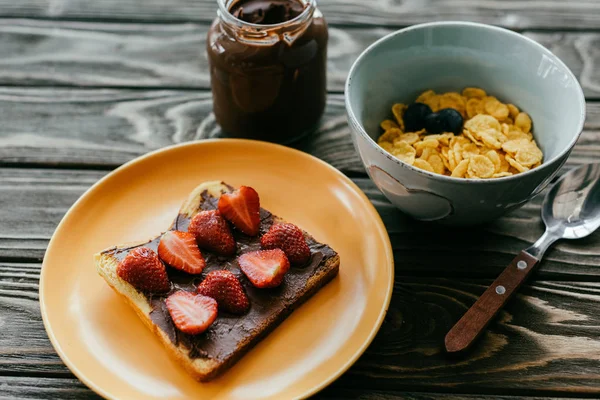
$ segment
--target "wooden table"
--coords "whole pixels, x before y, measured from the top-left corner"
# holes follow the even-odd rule
[[[565,168],[597,160],[600,149],[600,0],[460,1],[322,0],[320,6],[330,23],[328,108],[318,133],[298,147],[334,165],[354,180],[368,195],[386,223],[395,253],[397,278],[391,306],[379,335],[357,364],[318,397],[376,399],[480,398],[488,396],[581,397],[600,396],[600,233],[578,242],[562,242],[549,251],[536,275],[511,302],[472,351],[461,357],[450,358],[441,351],[444,334],[520,250],[530,244],[542,231],[539,215],[541,196],[497,222],[484,227],[451,231],[434,225],[412,222],[391,206],[368,179],[352,145],[345,119],[342,90],[345,76],[353,60],[370,42],[402,26],[433,20],[470,20],[502,25],[517,30],[547,46],[563,59],[580,79],[588,100],[588,116],[584,131]],[[38,282],[41,262],[52,232],[68,208],[87,188],[117,166],[151,150],[175,143],[221,135],[213,117],[204,41],[209,24],[215,14],[215,0],[0,0],[0,398],[84,399],[97,397],[72,375],[53,350],[42,325],[38,301]]]

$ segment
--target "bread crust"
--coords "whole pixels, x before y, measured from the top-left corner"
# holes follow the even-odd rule
[[[174,344],[168,336],[149,318],[152,307],[145,296],[128,283],[120,278],[116,272],[119,261],[106,251],[116,249],[112,247],[94,255],[98,273],[104,278],[111,288],[123,298],[134,310],[147,327],[159,338],[171,357],[184,367],[187,372],[195,379],[202,382],[212,380],[234,364],[264,337],[274,329],[282,322],[297,308],[336,276],[339,270],[339,255],[328,258],[308,280],[305,287],[297,299],[284,310],[263,323],[252,335],[248,335],[238,346],[233,354],[224,361],[207,358],[189,358],[189,350],[181,344]],[[202,200],[202,193],[206,191],[213,196],[217,197],[231,189],[220,181],[212,181],[200,184],[190,194],[181,207],[179,213],[190,218],[199,211]],[[125,248],[144,244],[149,241],[116,246],[116,248]],[[281,219],[277,218],[275,222],[285,222]],[[305,231],[305,236],[309,236]]]

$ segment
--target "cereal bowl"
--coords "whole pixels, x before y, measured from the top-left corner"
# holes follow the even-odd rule
[[[575,77],[562,61],[538,43],[512,31],[482,24],[462,22],[439,22],[413,26],[393,33],[374,43],[361,54],[352,66],[345,86],[346,108],[354,144],[369,175],[376,185],[393,204],[404,212],[419,220],[436,221],[452,225],[466,225],[487,222],[521,206],[545,188],[567,159],[583,128],[585,117],[585,99],[581,88]],[[400,160],[376,144],[381,133],[380,122],[390,118],[390,109],[394,103],[411,103],[423,92],[429,89],[439,92],[460,91],[466,87],[479,87],[498,98],[500,102],[514,104],[529,115],[533,123],[533,135],[544,156],[541,165],[514,175],[489,179],[472,179],[456,178],[427,171]]]

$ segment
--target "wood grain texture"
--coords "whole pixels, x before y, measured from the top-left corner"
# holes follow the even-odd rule
[[[0,400],[26,399],[35,400],[62,399],[60,400],[98,400],[102,399],[100,396],[96,395],[76,378],[74,376],[69,378],[49,378],[27,377],[0,376]]]
[[[0,377],[0,400],[26,399],[37,400],[59,399],[64,400],[98,400],[102,398],[93,393],[75,378],[43,378],[21,377]],[[483,399],[481,395],[407,392],[391,392],[360,389],[350,389],[328,388],[310,399],[315,400],[323,399],[336,400],[347,400],[351,399],[372,400],[437,400],[470,400]],[[548,397],[495,396],[495,400],[549,400]],[[576,400],[574,397],[569,399]]]
[[[13,263],[1,262],[0,267],[0,332],[0,376],[7,373],[14,374],[24,374],[28,373],[45,374],[51,376],[69,376],[70,372],[55,353],[49,341],[42,322],[38,300],[38,285],[41,264],[35,263]],[[5,393],[2,383],[0,383],[0,398]]]
[[[596,311],[600,296],[600,283],[551,281],[532,282],[526,285],[491,325],[479,342],[460,358],[447,356],[443,351],[443,339],[445,334],[490,283],[490,279],[474,279],[409,278],[398,276],[391,305],[379,335],[356,365],[326,392],[332,397],[341,389],[366,393],[379,390],[392,392],[415,391],[452,391],[457,393],[568,394],[576,391],[600,395],[600,317]],[[37,292],[39,264],[1,263],[0,268],[0,319],[3,334],[0,338],[0,376],[20,374],[54,376],[52,380],[40,379],[40,391],[50,397],[51,390],[80,389],[76,382],[67,380],[68,385],[60,386],[58,378],[70,378],[69,374],[45,337],[38,305]],[[15,385],[7,377],[0,377],[0,388],[5,389]]]
[[[459,357],[451,356],[443,352],[443,337],[451,326],[489,285],[490,281],[443,279],[429,277],[421,279],[405,278],[397,279],[391,304],[384,324],[374,342],[352,369],[331,387],[389,390],[412,390],[461,392],[496,394],[535,394],[538,390],[548,395],[585,393],[598,396],[600,379],[600,344],[597,319],[598,283],[552,282],[540,281],[526,285],[511,301],[474,347]]]
[[[207,56],[204,49],[208,24],[132,24],[0,19],[0,84],[35,86],[40,85],[61,85],[95,87],[137,87],[197,89],[210,89],[210,82]],[[587,96],[600,98],[600,32],[543,33],[525,32],[526,36],[533,38],[555,52],[573,71],[579,79]],[[369,44],[394,30],[383,28],[356,28],[331,26],[328,50],[328,87],[330,91],[342,91],[347,74],[354,60]]]
[[[401,400],[405,399],[410,400],[463,400],[489,399],[490,396],[472,394],[458,393],[453,394],[447,393],[419,392],[393,391],[388,391],[365,389],[348,389],[336,387],[331,388],[327,388],[311,399],[316,400],[320,399],[343,400],[355,399],[360,400]],[[492,398],[496,400],[551,400],[567,399],[557,397],[521,396],[495,395]],[[574,400],[574,396],[568,398]]]
[[[0,84],[33,86],[42,85],[60,85],[100,87],[137,87],[199,89],[210,89],[210,81],[208,61],[205,49],[205,42],[209,24],[133,24],[49,21],[18,19],[0,19]],[[355,58],[369,45],[392,30],[377,28],[363,29],[330,27],[330,36],[328,50],[328,88],[333,91],[342,91],[348,71]]]
[[[514,28],[588,28],[597,29],[600,23],[600,5],[594,0],[573,0],[568,2],[559,0],[523,0],[506,3],[501,1],[453,0],[408,0],[404,1],[372,0],[366,2],[362,0],[321,0],[318,5],[330,23],[353,24],[371,24],[401,26],[428,21],[453,20],[465,20],[496,24]],[[145,21],[211,21],[215,14],[216,0],[175,0],[168,2],[157,0],[110,0],[98,1],[76,0],[21,0],[17,2],[8,0],[0,0],[0,16],[76,19],[99,19],[128,21],[132,20]]]
[[[0,169],[0,218],[3,231],[0,235],[0,258],[9,259],[15,258],[41,260],[51,235],[65,213],[83,192],[105,174],[105,172],[60,170],[56,171],[39,171],[28,169]],[[71,176],[77,176],[76,180],[70,180]],[[30,179],[35,175],[38,179]]]
[[[353,178],[354,182],[365,192],[380,214],[388,230],[394,251],[397,275],[495,278],[519,251],[527,247],[539,237],[543,231],[539,212],[544,192],[520,209],[491,224],[477,228],[457,229],[450,235],[447,230],[435,224],[415,222],[391,205],[368,178]],[[41,260],[48,242],[57,224],[68,209],[85,190],[108,172],[104,171],[75,170],[0,168],[0,259],[28,259]],[[571,280],[597,280],[600,269],[600,232],[596,232],[589,237],[575,241],[562,241],[549,250],[535,276],[542,279]]]
[[[177,143],[200,139],[223,137],[214,118],[211,93],[205,92],[112,90],[106,89],[83,90],[42,88],[38,89],[0,88],[0,112],[3,116],[3,127],[0,134],[0,164],[17,165],[21,163],[68,166],[79,165],[113,168],[151,150]],[[348,171],[365,172],[355,152],[349,136],[342,95],[329,98],[325,116],[317,133],[303,143],[299,147],[329,162],[341,170]]]
[[[17,165],[24,164],[113,168],[149,151],[173,144],[194,140],[223,137],[212,112],[212,98],[209,92],[150,90],[26,88],[0,88],[0,112],[3,117],[3,125],[0,131],[0,165]],[[295,146],[320,158],[346,173],[366,173],[352,143],[342,95],[329,95],[324,118],[314,135]],[[569,159],[569,166],[595,161],[600,147],[600,103],[590,101],[587,108],[587,119],[583,134]]]

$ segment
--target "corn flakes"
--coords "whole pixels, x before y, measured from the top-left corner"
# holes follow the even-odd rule
[[[391,154],[397,158],[409,164],[413,164],[415,160],[416,150],[412,146],[405,142],[401,141],[397,144],[399,145],[394,145],[393,150],[392,148]]]
[[[409,144],[413,144],[417,142],[420,138],[418,133],[413,132],[409,132],[409,133],[400,134],[395,140],[394,138],[394,144],[398,141],[403,141]]]
[[[452,172],[451,177],[457,177],[461,178],[465,177],[465,176],[467,172],[470,160],[462,160],[454,169]]]
[[[378,144],[385,150],[402,161],[427,171],[457,178],[485,179],[507,177],[538,167],[542,162],[544,156],[534,139],[532,132],[532,121],[528,114],[519,110],[515,105],[503,103],[480,88],[469,87],[463,89],[461,93],[453,92],[438,94],[432,90],[424,91],[415,101],[428,105],[433,112],[450,108],[459,112],[462,117],[462,134],[459,125],[446,125],[448,128],[430,128],[436,134],[430,134],[424,129],[414,132],[405,132],[404,113],[408,106],[401,103],[394,104],[392,108],[393,119],[385,119],[380,125],[384,133],[378,138]],[[454,112],[455,117],[440,117],[453,118],[452,122],[460,124],[460,116]],[[446,132],[442,129],[450,129],[458,133]]]
[[[508,162],[516,171],[521,172],[525,172],[529,170],[529,168],[522,165],[510,156],[508,155],[505,156],[505,157]]]
[[[415,160],[413,165],[421,169],[431,172],[435,172],[433,168],[430,164],[430,163],[420,158]]]
[[[487,96],[487,93],[482,89],[480,88],[468,87],[464,89],[463,88],[462,95],[463,96],[468,99],[473,98],[483,98]]]
[[[431,166],[436,173],[440,174],[444,174],[445,170],[445,166],[440,156],[434,154],[427,159],[427,161]]]
[[[518,139],[507,141],[502,145],[502,149],[507,153],[515,154],[520,148],[526,147],[528,146],[530,142],[528,139],[522,138],[523,139]]]
[[[428,161],[428,160],[431,156],[438,155],[439,155],[438,150],[437,152],[436,148],[430,147],[425,147],[420,155],[420,159],[421,158]],[[418,154],[418,149],[417,152]]]
[[[515,119],[519,113],[520,112],[518,108],[514,105],[509,103],[507,106],[509,110],[509,112],[510,118]]]
[[[428,90],[420,95],[414,102],[426,104],[431,108],[433,112],[437,112],[440,108],[439,106],[440,102],[440,96],[436,94],[433,90]]]
[[[530,119],[529,115],[523,112],[520,112],[516,117],[514,122],[515,126],[523,132],[525,133],[529,133],[531,129],[532,123],[531,119]]]
[[[508,172],[510,168],[510,164],[507,162],[504,154],[499,154],[500,160],[501,161],[500,168],[498,172],[499,173],[503,173]]]
[[[392,112],[400,129],[404,130],[403,114],[407,107],[406,105],[401,103],[397,103],[392,106]]]
[[[391,153],[394,148],[394,145],[390,142],[384,141],[378,143],[380,147],[381,147],[388,152]]]
[[[415,147],[418,156],[421,156],[423,151],[426,147],[436,148],[439,146],[439,142],[435,139],[425,139],[421,141],[414,144],[414,149]]]
[[[530,141],[533,140],[533,136],[531,132],[527,133],[525,133],[518,129],[513,127],[510,127],[507,134],[506,133],[507,139],[508,141],[512,140],[525,139]]]
[[[467,116],[468,118],[472,118],[477,115],[480,114],[484,114],[485,111],[484,108],[482,100],[479,98],[471,98],[467,101],[466,106],[466,110]]]
[[[504,121],[509,115],[509,110],[507,106],[499,101],[496,97],[488,97],[484,99],[484,106],[485,112],[493,117],[499,121]]]
[[[468,144],[463,146],[461,150],[463,150],[461,154],[463,159],[467,159],[477,155],[479,155],[479,150],[478,146],[474,143],[470,143]]]
[[[490,159],[484,156],[480,155],[475,155],[469,159],[469,162],[467,172],[468,177],[473,178],[491,178],[495,171],[494,165]]]
[[[442,109],[448,108],[452,108],[460,112],[464,119],[466,112],[466,102],[464,98],[458,93],[453,92],[449,92],[442,95],[439,100],[439,108]]]
[[[500,131],[501,129],[501,124],[497,119],[492,116],[488,115],[480,114],[466,121],[464,125],[464,129],[468,129],[477,137],[478,132],[486,131],[490,129]]]
[[[541,151],[535,146],[530,146],[523,148],[518,149],[515,156],[515,160],[520,164],[527,167],[530,167],[540,162],[543,156]]]
[[[460,154],[454,154],[456,153],[452,150],[450,150],[449,153],[449,160],[450,170],[453,171],[462,160]]]
[[[398,129],[400,128],[398,124],[394,121],[390,120],[383,120],[380,125],[384,132],[388,130],[393,128]]]
[[[496,151],[494,150],[488,150],[484,155],[493,163],[495,170],[496,174],[500,171],[501,165],[501,161],[500,157]]]
[[[393,142],[402,135],[402,131],[398,128],[392,128],[387,130],[379,137],[378,142],[378,143],[385,142]]]

